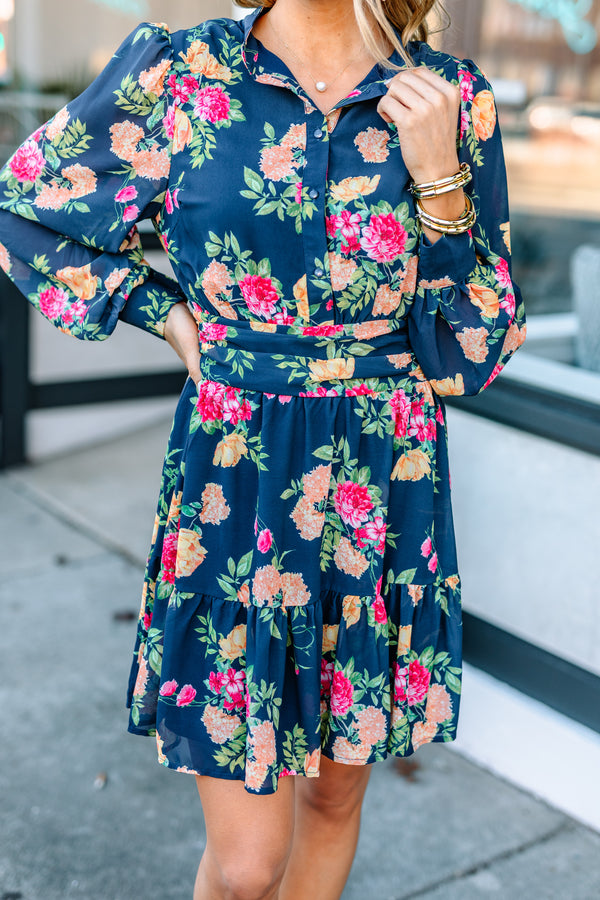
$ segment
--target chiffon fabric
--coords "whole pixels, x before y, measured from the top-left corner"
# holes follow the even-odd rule
[[[20,146],[0,174],[0,264],[36,308],[60,329],[81,339],[106,339],[120,319],[161,336],[170,306],[185,300],[198,323],[202,378],[197,386],[188,378],[178,403],[165,458],[128,691],[131,733],[156,736],[160,762],[172,769],[243,781],[248,792],[273,793],[282,775],[318,776],[321,753],[340,763],[359,765],[410,753],[428,741],[451,741],[456,735],[461,681],[461,604],[451,507],[444,395],[477,394],[493,380],[525,337],[523,304],[512,279],[505,170],[492,88],[476,66],[413,41],[408,48],[414,60],[461,87],[458,154],[473,170],[469,191],[479,217],[471,232],[430,243],[420,231],[396,129],[376,109],[394,70],[376,64],[361,84],[324,116],[284,65],[255,38],[251,29],[262,8],[239,22],[220,18],[172,35],[164,25],[143,24],[130,35],[92,85]],[[135,223],[151,218],[171,262],[177,281],[154,272],[145,261]]]

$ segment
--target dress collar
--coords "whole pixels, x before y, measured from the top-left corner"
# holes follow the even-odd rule
[[[255,22],[259,17],[267,12],[267,8],[261,6],[243,18],[240,23],[243,30],[242,57],[249,74],[258,82],[289,88],[303,100],[307,111],[313,111],[315,107],[308,95],[299,84],[291,72],[281,59],[263,46],[254,36],[252,29]],[[387,91],[387,83],[397,70],[376,63],[361,83],[347,96],[339,101],[332,109],[333,110],[347,106],[357,101],[382,96]],[[400,54],[395,49],[389,59],[391,63],[401,67],[406,65]],[[409,49],[413,58],[418,52],[420,42],[410,42]],[[399,40],[401,35],[396,31]]]

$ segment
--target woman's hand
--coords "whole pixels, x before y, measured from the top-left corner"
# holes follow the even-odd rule
[[[378,111],[386,122],[393,122],[397,129],[403,157],[410,174],[415,182],[427,182],[455,174],[459,167],[456,144],[460,94],[459,88],[425,67],[402,70],[389,81],[387,93],[379,100]]]
[[[180,302],[171,307],[165,323],[164,337],[187,367],[190,376],[197,385],[202,376],[200,370],[200,357],[198,327],[185,302]]]
[[[386,122],[393,122],[397,129],[403,159],[415,183],[428,182],[454,175],[459,169],[456,140],[460,98],[460,89],[424,66],[401,71],[390,80],[387,93],[380,100],[377,108],[379,113]],[[461,216],[465,209],[465,196],[462,188],[422,202],[426,210],[439,218],[452,220]],[[431,242],[437,241],[442,234],[423,227],[424,232]]]

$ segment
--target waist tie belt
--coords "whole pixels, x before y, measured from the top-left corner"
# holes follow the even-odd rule
[[[313,396],[331,396],[392,391],[403,384],[412,371],[421,381],[423,377],[410,347],[406,325],[392,320],[369,320],[364,322],[332,325],[283,325],[213,316],[195,306],[194,313],[198,321],[201,356],[200,368],[204,378],[241,388],[282,395]]]

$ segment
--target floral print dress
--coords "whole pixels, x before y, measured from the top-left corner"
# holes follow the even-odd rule
[[[476,394],[492,381],[525,337],[524,308],[511,276],[505,173],[492,89],[476,66],[412,42],[412,58],[460,86],[462,101],[457,137],[460,158],[472,167],[471,195],[479,217],[471,233],[429,242],[420,232],[396,130],[375,109],[393,72],[376,64],[362,83],[325,116],[312,103],[286,66],[254,37],[251,29],[260,9],[241,22],[219,18],[171,35],[165,25],[143,24],[131,34],[87,92],[60,111],[16,151],[0,175],[0,264],[36,308],[61,330],[83,339],[106,339],[120,319],[161,336],[170,306],[184,299],[198,322],[202,378],[197,386],[188,378],[177,406],[165,460],[129,687],[130,732],[157,737],[159,761],[172,769],[243,781],[248,792],[273,793],[282,775],[319,775],[320,755],[351,766],[409,754],[424,743],[455,738],[461,682],[461,606],[451,509],[444,395]],[[153,271],[145,262],[135,222],[151,218],[176,273],[177,283]]]

